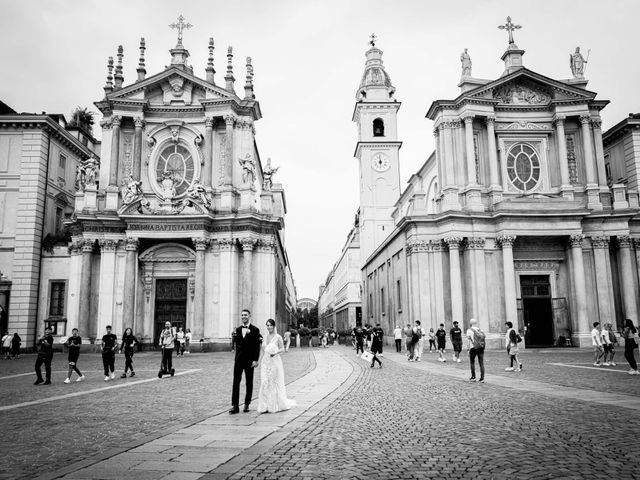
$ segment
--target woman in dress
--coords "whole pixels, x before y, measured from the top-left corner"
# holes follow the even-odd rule
[[[257,411],[260,413],[268,412],[273,413],[280,411],[287,410],[295,406],[296,402],[287,398],[284,380],[284,373],[282,361],[280,355],[284,350],[284,345],[282,337],[276,331],[274,319],[268,319],[266,323],[268,334],[262,347],[261,368],[261,381],[258,400],[258,406]]]

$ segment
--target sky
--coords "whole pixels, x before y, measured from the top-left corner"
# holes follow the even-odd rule
[[[636,33],[640,2],[633,0],[567,2],[555,0],[517,1],[338,0],[322,1],[288,0],[180,1],[0,0],[0,39],[3,45],[0,88],[0,99],[19,112],[70,113],[78,105],[98,112],[93,103],[103,98],[108,56],[115,56],[118,45],[123,45],[125,86],[135,81],[140,37],[146,38],[146,67],[148,77],[163,70],[170,60],[169,49],[176,44],[176,32],[168,27],[181,14],[194,26],[182,35],[196,75],[205,79],[209,36],[215,39],[214,61],[217,85],[224,85],[227,46],[233,46],[236,92],[243,93],[246,56],[253,57],[255,93],[264,117],[256,124],[256,141],[263,162],[268,156],[279,170],[274,179],[285,187],[287,207],[285,241],[298,297],[318,297],[318,286],[323,283],[340,254],[358,207],[358,164],[353,155],[357,139],[356,125],[351,120],[370,35],[374,32],[401,106],[398,116],[398,135],[403,144],[400,152],[401,186],[425,162],[434,147],[432,122],[424,116],[435,99],[453,99],[459,95],[460,53],[467,47],[473,63],[473,77],[496,80],[505,68],[500,58],[508,45],[507,33],[497,28],[509,16],[522,27],[514,33],[515,43],[526,52],[523,59],[525,67],[557,80],[570,79],[569,56],[578,45],[589,60],[584,73],[589,82],[587,88],[612,103],[601,112],[605,131],[632,112],[640,112],[640,63],[636,56]]]

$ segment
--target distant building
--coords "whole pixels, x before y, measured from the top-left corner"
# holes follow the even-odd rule
[[[336,264],[328,275],[324,286],[321,290],[318,302],[319,325],[325,328],[332,327],[340,332],[349,330],[355,326],[362,324],[361,301],[360,247],[358,227],[356,223],[349,233]]]
[[[310,298],[305,297],[298,300],[297,304],[297,308],[301,310],[306,310],[304,309],[310,310],[316,307],[318,303],[314,300]]]

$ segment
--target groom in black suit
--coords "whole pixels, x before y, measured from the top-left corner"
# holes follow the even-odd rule
[[[228,413],[235,414],[239,412],[239,392],[242,373],[245,372],[246,392],[243,412],[248,412],[252,396],[254,368],[258,366],[262,337],[259,328],[250,323],[251,318],[251,314],[248,309],[244,309],[241,313],[242,325],[235,330],[235,357],[232,396],[232,408]]]

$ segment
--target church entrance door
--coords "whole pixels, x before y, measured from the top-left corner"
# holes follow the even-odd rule
[[[156,279],[155,306],[155,326],[154,343],[156,343],[164,327],[165,322],[169,321],[176,330],[179,326],[186,330],[187,296],[187,279]]]
[[[521,275],[520,280],[522,305],[525,329],[525,340],[527,347],[544,346],[550,346],[554,344],[553,331],[553,317],[552,300],[550,280],[548,275]]]

